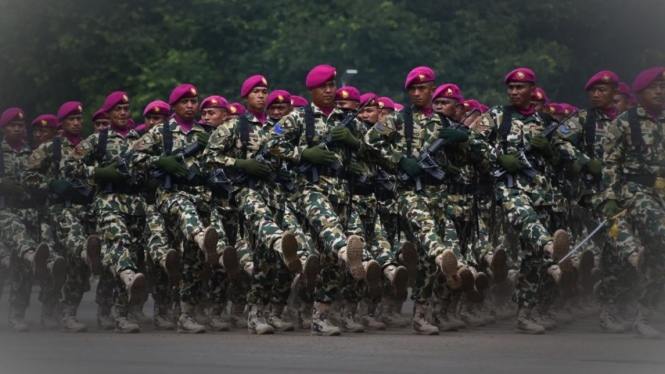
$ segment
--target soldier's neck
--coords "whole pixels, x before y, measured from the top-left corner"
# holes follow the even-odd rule
[[[328,118],[334,109],[334,107],[332,106],[328,107],[314,103],[312,103],[318,107]]]
[[[431,105],[427,105],[427,106],[420,107],[416,107],[416,109],[424,114],[428,117],[431,117],[433,113],[433,110]]]
[[[261,124],[265,124],[267,118],[266,113],[262,111],[258,111],[251,108],[248,108],[248,110]]]
[[[80,135],[81,134],[72,134],[63,131],[63,136],[69,141],[76,147],[81,142],[82,138]]]
[[[111,123],[110,126],[111,129],[117,133],[122,137],[125,138],[131,129],[130,130],[129,126],[126,126],[123,128],[120,127],[115,124]]]
[[[5,140],[10,147],[16,152],[20,151],[23,145],[23,143],[22,139],[15,140],[5,139]]]
[[[663,111],[663,108],[658,106],[650,107],[651,106],[642,105],[642,106],[648,115],[656,122],[661,115]]]
[[[194,121],[193,120],[189,121],[186,121],[180,118],[176,115],[174,118],[176,122],[181,128],[185,133],[187,133],[192,129],[194,125]]]
[[[535,106],[531,105],[527,106],[529,107],[523,108],[513,106],[514,109],[523,116],[529,116],[534,114],[535,112]]]

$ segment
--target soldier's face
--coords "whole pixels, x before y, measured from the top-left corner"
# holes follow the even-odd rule
[[[64,119],[61,123],[62,127],[62,130],[66,133],[73,135],[80,135],[82,131],[82,115],[70,115]]]
[[[642,105],[651,109],[662,108],[664,102],[665,96],[665,81],[655,81],[642,91],[638,93],[639,101]]]
[[[535,86],[529,83],[521,82],[509,82],[508,86],[507,91],[511,105],[517,108],[521,108],[525,109],[529,107],[531,103],[531,96],[534,90],[535,90]]]
[[[110,121],[105,119],[99,119],[94,122],[94,132],[97,133],[105,129],[110,125]]]
[[[339,101],[335,101],[335,107],[339,108],[340,109],[344,109],[356,111],[359,108],[360,104],[358,101],[346,100],[337,100]]]
[[[469,127],[479,118],[481,114],[479,111],[475,110],[465,119],[464,124]]]
[[[358,117],[363,121],[372,125],[378,122],[380,118],[380,112],[377,106],[366,106],[358,115]]]
[[[128,122],[131,116],[130,104],[120,104],[115,106],[112,110],[108,112],[109,122],[120,129],[124,129],[128,126]]]
[[[268,109],[268,115],[271,119],[275,120],[279,120],[290,113],[292,111],[292,107],[289,104],[285,103],[279,103],[275,104],[272,104]]]
[[[199,106],[198,102],[198,98],[194,97],[195,98],[184,98],[178,101],[174,106],[174,111],[176,115],[181,119],[185,121],[193,121],[198,110]]]
[[[628,111],[627,110],[629,106],[629,98],[626,96],[622,94],[615,94],[613,100],[613,104],[617,107],[619,114],[624,113],[622,112]]]
[[[544,102],[542,101],[532,101],[532,105],[533,104],[536,111],[539,112],[545,112],[546,108],[547,108]]]
[[[456,117],[457,111],[458,101],[454,99],[446,98],[441,98],[439,97],[434,100],[432,104],[433,110],[436,112],[441,113],[447,116],[452,117]]]
[[[57,133],[57,129],[49,127],[36,127],[33,131],[33,136],[36,146],[38,146],[52,139]]]
[[[23,121],[13,121],[3,127],[2,126],[2,131],[4,139],[9,142],[17,142],[21,140],[23,136],[24,128],[25,130],[25,125]]]
[[[395,111],[392,109],[385,109],[385,108],[380,110],[381,114],[381,119],[384,116],[389,115],[393,112]]]
[[[223,108],[207,108],[202,110],[201,118],[205,123],[207,125],[214,127],[221,125],[227,118],[227,110]]]
[[[310,93],[312,97],[312,101],[316,106],[329,108],[334,106],[334,102],[336,89],[336,85],[335,81],[329,81],[316,88],[310,89]]]
[[[149,114],[145,116],[145,123],[147,130],[152,129],[152,128],[165,122],[166,118],[166,115]]]
[[[268,89],[265,87],[254,87],[245,99],[248,107],[254,111],[263,112],[266,107],[266,101],[268,94]]]
[[[408,93],[410,97],[412,104],[417,107],[424,107],[430,104],[431,102],[434,90],[434,85],[431,81],[427,83],[417,84],[413,84],[408,87]]]
[[[596,84],[589,89],[588,94],[593,107],[595,108],[602,109],[609,107],[613,104],[615,94],[617,93],[617,89],[616,85],[604,84]]]

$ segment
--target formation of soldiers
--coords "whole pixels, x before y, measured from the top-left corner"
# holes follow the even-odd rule
[[[113,91],[92,118],[95,133],[83,140],[83,103],[66,102],[55,115],[40,115],[27,127],[25,113],[16,107],[3,111],[0,121],[3,136],[0,175],[0,280],[10,279],[10,324],[16,332],[30,329],[24,318],[33,283],[40,285],[41,326],[71,332],[85,332],[88,327],[77,319],[77,309],[93,275],[98,276],[96,295],[98,328],[123,333],[139,332],[141,323],[186,334],[246,327],[250,333],[265,334],[305,327],[318,336],[409,326],[416,334],[429,335],[493,323],[500,318],[515,318],[517,333],[541,334],[582,316],[597,314],[601,331],[618,334],[630,329],[645,338],[661,336],[649,323],[663,291],[665,268],[665,67],[652,68],[639,74],[630,88],[609,70],[594,74],[585,87],[591,101],[588,110],[550,102],[530,69],[518,68],[505,77],[509,103],[489,109],[475,100],[465,100],[456,84],[435,85],[435,71],[421,66],[408,73],[404,86],[412,103],[403,107],[389,99],[348,86],[337,89],[335,67],[321,64],[310,71],[305,80],[312,102],[283,90],[270,91],[267,79],[259,74],[248,78],[239,90],[245,106],[215,95],[200,101],[196,87],[186,83],[172,90],[168,102],[154,101],[143,109],[144,125],[134,126],[130,95]],[[408,319],[401,313],[410,288],[415,307]],[[151,319],[143,309],[150,293],[155,302]],[[26,128],[32,131],[35,147],[31,149],[25,138]],[[636,305],[636,318],[627,317]]]

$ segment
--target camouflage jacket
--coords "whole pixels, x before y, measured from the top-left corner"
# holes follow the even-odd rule
[[[139,193],[132,193],[114,192],[107,195],[106,191],[107,183],[95,180],[95,169],[105,167],[117,161],[125,155],[133,143],[139,139],[139,134],[131,129],[125,138],[109,127],[106,151],[103,155],[98,154],[99,138],[101,133],[92,134],[78,145],[65,161],[64,176],[68,179],[79,179],[85,181],[95,193],[93,205],[97,209],[104,207],[108,210],[115,210],[128,215],[140,216],[145,215],[144,197]],[[130,168],[131,175],[138,180],[144,180]],[[115,190],[122,186],[114,185]]]
[[[4,178],[12,178],[19,182],[21,181],[20,175],[24,169],[25,163],[29,157],[32,151],[29,145],[25,142],[23,142],[21,149],[16,151],[3,139],[0,145],[3,155],[2,160],[3,158],[4,165],[0,165],[4,169],[2,174]],[[30,196],[26,194],[19,199],[12,198],[4,200],[8,206],[19,209],[23,209],[33,206],[30,202]]]
[[[270,138],[266,146],[270,153],[286,161],[293,167],[300,163],[302,154],[305,149],[318,145],[323,142],[332,129],[342,122],[346,116],[345,112],[339,109],[334,109],[328,117],[315,105],[311,104],[314,117],[314,134],[311,144],[307,143],[306,133],[305,112],[304,108],[298,108],[280,120],[271,133]],[[296,177],[297,188],[301,191],[305,188],[310,188],[327,195],[335,203],[342,203],[348,199],[348,183],[340,177],[321,175],[317,184],[308,182],[306,175],[301,174]],[[355,119],[351,123],[352,128],[351,132],[361,143],[359,150],[355,152],[359,160],[364,156],[366,148],[362,141],[362,135],[359,121]],[[329,149],[336,152],[339,161],[344,165],[351,160],[345,160],[346,156],[345,148],[334,146]]]
[[[629,112],[623,113],[614,120],[610,126],[603,142],[604,158],[603,178],[606,188],[603,194],[604,200],[621,200],[632,196],[640,189],[645,188],[638,184],[625,180],[628,175],[643,175],[657,177],[665,177],[665,111],[662,111],[657,121],[651,118],[646,112],[641,105],[637,105],[637,116],[642,134],[643,145],[638,150],[633,143],[629,121]]]
[[[173,117],[169,122],[155,126],[142,136],[139,141],[135,142],[132,148],[133,152],[129,159],[130,168],[138,174],[149,175],[151,171],[160,169],[158,162],[160,157],[164,156],[163,127],[167,125],[173,137],[171,156],[197,141],[197,134],[206,131],[200,124],[194,124],[191,130],[186,133]],[[211,191],[205,183],[197,183],[200,185],[189,185],[179,182],[172,176],[173,188],[167,191],[162,186],[157,189],[156,205],[160,205],[165,199],[177,193],[184,193],[197,202],[197,209],[209,212],[211,201]],[[198,180],[207,181],[207,175],[204,170],[200,157],[203,152],[202,148],[196,154],[186,158],[185,162],[190,171],[196,175]]]

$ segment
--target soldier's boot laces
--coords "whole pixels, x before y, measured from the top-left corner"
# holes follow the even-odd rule
[[[380,298],[382,294],[382,273],[381,268],[379,264],[376,260],[371,260],[363,262],[363,266],[365,270],[365,282],[366,282],[369,294],[373,298]]]
[[[176,328],[176,324],[172,322],[168,315],[168,305],[166,304],[154,303],[153,320],[153,325],[156,330],[173,330]]]
[[[453,332],[458,330],[457,324],[450,320],[450,315],[453,313],[448,313],[448,308],[451,302],[440,300],[435,300],[434,305],[433,322],[438,328],[440,332]]]
[[[408,295],[408,290],[407,290],[409,278],[409,273],[406,267],[402,266],[388,265],[383,272],[386,278],[390,283],[394,292],[394,297],[399,300],[405,300]]]
[[[98,304],[97,315],[97,322],[99,330],[110,330],[114,329],[115,325],[115,319],[111,316],[111,312],[112,306],[108,305],[104,305]]]
[[[55,303],[43,303],[42,306],[40,319],[40,323],[43,328],[49,330],[53,330],[59,328],[60,326],[55,316],[55,307],[56,307]]]
[[[410,276],[415,278],[417,274],[418,256],[415,246],[410,241],[405,241],[401,247],[400,259],[406,268]]]
[[[282,319],[282,315],[284,311],[285,305],[278,303],[271,303],[267,323],[271,326],[277,331],[295,331],[295,325]]]
[[[264,312],[264,308],[256,304],[249,303],[248,320],[247,322],[248,326],[248,332],[251,334],[263,335],[264,334],[274,334],[275,331],[273,327],[267,323],[265,319]]]
[[[207,227],[206,229],[196,234],[194,240],[205,255],[206,262],[209,264],[213,264],[218,262],[217,246],[218,242],[218,234],[216,230],[212,227]]]
[[[199,323],[194,319],[195,309],[194,305],[181,302],[181,313],[178,319],[177,328],[177,333],[185,333],[192,334],[205,333],[206,329],[204,325]]]
[[[409,320],[401,315],[401,301],[399,302],[395,301],[394,296],[384,297],[382,300],[381,316],[381,320],[387,327],[403,328],[409,325]],[[399,304],[399,309],[398,309],[397,304]]]
[[[302,269],[302,264],[298,256],[298,243],[295,236],[291,232],[286,232],[272,244],[272,248],[282,259],[287,268],[293,273],[299,273]]]
[[[232,326],[236,328],[247,328],[247,319],[244,314],[246,305],[245,303],[237,302],[234,301],[231,306],[230,319]]]
[[[144,295],[146,291],[146,279],[144,275],[140,273],[137,273],[132,270],[128,269],[121,272],[119,277],[125,286],[128,294],[128,305],[136,305],[140,304],[143,300]]]
[[[143,300],[140,304],[129,307],[129,315],[130,319],[141,325],[144,324],[150,324],[153,319],[144,314],[143,309],[145,303]]]
[[[169,249],[160,260],[159,264],[162,270],[167,274],[169,281],[170,287],[178,287],[181,277],[180,268],[180,257],[177,251],[173,249]]]
[[[330,322],[328,318],[331,311],[331,304],[325,303],[316,302],[313,309],[314,309],[312,317],[311,330],[312,335],[329,336],[337,336],[341,335],[341,330]]]
[[[99,275],[103,272],[102,257],[101,253],[102,247],[100,239],[97,235],[91,235],[86,238],[85,255],[85,259],[86,263],[90,266],[91,270],[94,275]]]
[[[116,305],[115,328],[116,333],[140,333],[140,326],[136,323],[131,322],[128,317],[129,309],[127,306],[120,306]]]
[[[223,316],[224,306],[220,303],[221,304],[216,303],[208,307],[206,311],[207,311],[208,322],[207,326],[213,331],[229,331],[230,329],[229,323],[223,320]]]
[[[343,332],[354,333],[361,333],[365,332],[364,326],[355,320],[358,304],[357,302],[353,302],[345,301],[341,319],[341,324]]]
[[[599,320],[599,327],[601,332],[616,334],[620,334],[625,332],[624,328],[614,314],[614,309],[613,305],[609,304],[602,304]]]
[[[62,332],[71,332],[75,333],[87,331],[87,326],[84,324],[79,322],[77,318],[77,311],[78,307],[75,305],[67,305],[63,311],[62,324]]]
[[[456,290],[462,288],[462,279],[460,279],[460,275],[458,273],[458,264],[457,259],[453,251],[447,248],[444,252],[436,257],[435,262],[446,278],[446,281],[448,285],[452,290]]]
[[[364,279],[366,275],[364,266],[363,265],[363,255],[365,244],[364,240],[360,236],[352,235],[347,239],[347,246],[340,249],[339,254],[340,259],[345,263],[353,278],[357,281]]]
[[[652,326],[649,322],[649,320],[652,314],[651,310],[641,305],[638,308],[637,317],[633,325],[633,332],[639,337],[647,339],[661,339],[661,333]]]
[[[25,319],[25,308],[21,309],[14,306],[10,307],[9,322],[11,325],[14,332],[29,332],[29,327]]]
[[[413,332],[418,335],[439,335],[439,328],[431,324],[427,319],[427,305],[425,304],[416,303],[414,307],[414,313],[412,321]]]
[[[222,268],[226,270],[230,281],[236,281],[240,280],[240,275],[239,262],[236,248],[232,246],[227,246],[221,256],[220,255],[219,263]]]
[[[531,309],[523,307],[518,311],[518,315],[516,321],[516,333],[537,335],[544,334],[546,330],[544,327],[536,323],[533,319],[531,315]]]

